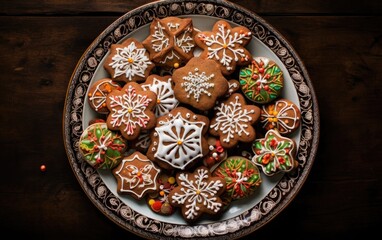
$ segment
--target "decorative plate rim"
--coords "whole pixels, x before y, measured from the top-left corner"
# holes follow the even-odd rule
[[[64,144],[69,162],[74,173],[82,188],[93,204],[110,219],[121,227],[142,237],[153,239],[181,238],[234,239],[250,234],[270,221],[282,211],[293,199],[299,191],[306,180],[311,169],[318,148],[320,123],[318,105],[313,86],[305,66],[296,52],[286,39],[275,29],[257,14],[238,5],[224,0],[164,0],[146,4],[128,12],[116,20],[99,35],[82,55],[71,77],[67,90],[63,113],[63,130]],[[98,65],[107,52],[111,44],[117,42],[131,32],[151,22],[154,17],[179,16],[182,15],[204,15],[226,19],[248,28],[253,32],[253,36],[266,45],[282,61],[291,77],[299,99],[301,114],[301,135],[297,157],[299,166],[293,174],[285,174],[274,188],[268,193],[266,197],[250,209],[239,215],[232,218],[205,224],[185,225],[161,222],[138,213],[125,204],[106,187],[96,170],[81,160],[78,150],[78,141],[82,131],[82,117],[86,91]]]

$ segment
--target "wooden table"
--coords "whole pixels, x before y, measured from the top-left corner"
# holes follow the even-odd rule
[[[382,51],[382,1],[376,0],[365,1],[285,0],[240,0],[235,2],[257,13],[280,32],[291,44],[304,62],[313,83],[319,105],[321,125],[320,143],[315,161],[309,177],[295,199],[274,219],[259,230],[248,236],[248,239],[275,239],[287,236],[296,239],[354,239],[365,234],[379,233],[382,220],[382,177],[381,135]],[[62,119],[66,90],[72,73],[82,54],[94,39],[108,26],[126,12],[151,1],[146,0],[46,1],[2,0],[0,4],[0,38],[1,74],[0,135],[4,165],[1,175],[0,194],[1,231],[16,237],[31,237],[35,239],[131,239],[135,236],[116,225],[95,207],[87,197],[77,181],[68,162],[63,142]],[[46,164],[46,172],[41,172],[39,167]]]

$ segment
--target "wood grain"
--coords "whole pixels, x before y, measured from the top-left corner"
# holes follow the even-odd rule
[[[0,216],[3,220],[0,228],[16,236],[36,237],[42,239],[130,239],[134,236],[118,226],[99,211],[86,196],[74,176],[67,159],[62,139],[62,115],[67,87],[72,73],[83,52],[101,32],[124,12],[148,1],[103,1],[87,1],[14,1],[10,3],[2,1],[0,23],[1,89],[0,102],[1,146],[5,149],[3,157],[4,167],[1,175],[0,194]],[[282,238],[287,233],[295,239],[352,239],[371,234],[378,234],[382,210],[382,164],[378,149],[382,146],[380,116],[380,97],[382,89],[382,21],[380,1],[370,1],[360,4],[354,1],[274,1],[252,1],[238,1],[236,2],[264,14],[264,18],[286,38],[302,59],[312,80],[319,104],[321,124],[320,146],[312,170],[306,182],[291,204],[274,219],[247,238],[266,239]],[[48,167],[44,174],[39,169],[42,163]]]

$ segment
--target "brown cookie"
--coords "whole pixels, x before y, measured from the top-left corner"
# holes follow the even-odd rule
[[[110,74],[112,79],[116,81],[127,82],[134,82],[141,81],[145,80],[150,73],[153,68],[154,68],[154,64],[149,60],[149,53],[140,42],[133,38],[128,38],[120,44],[112,44],[110,48],[110,52],[108,56],[107,56],[103,65],[106,71]]]
[[[287,99],[282,98],[277,100],[274,102],[262,106],[260,121],[261,125],[265,130],[276,129],[280,134],[285,135],[289,134],[297,130],[300,125],[301,113],[297,105],[291,101]]]
[[[240,85],[239,81],[235,80],[236,79],[232,79],[228,81],[228,91],[225,96],[226,97],[228,97],[239,90],[240,89]]]
[[[154,92],[157,96],[157,103],[154,108],[154,112],[157,117],[163,116],[169,112],[173,109],[178,106],[179,102],[175,97],[173,87],[172,80],[171,76],[161,76],[153,74],[147,78],[145,82],[141,84],[142,88],[145,90],[149,90]]]
[[[190,223],[194,222],[204,214],[217,215],[223,210],[223,202],[220,197],[224,192],[226,188],[226,183],[224,178],[215,177],[211,177],[210,171],[205,166],[200,166],[193,172],[182,171],[177,173],[176,178],[178,186],[171,191],[169,195],[169,201],[173,206],[181,208],[182,215],[185,220]]]
[[[176,69],[173,73],[174,90],[176,98],[181,102],[192,106],[197,109],[204,111],[210,109],[215,105],[216,99],[226,94],[228,90],[228,82],[221,73],[219,66],[215,61],[208,59],[203,59],[198,57],[194,57],[183,67]]]
[[[260,114],[261,109],[254,105],[247,105],[244,97],[239,93],[234,93],[227,99],[218,104],[214,109],[214,116],[211,121],[209,130],[210,134],[215,136],[219,136],[221,144],[224,148],[231,148],[235,146],[238,142],[250,142],[254,140],[256,136],[256,133],[253,125],[258,121]]]
[[[195,48],[193,23],[191,18],[167,17],[162,19],[154,18],[150,26],[150,34],[143,42],[143,44],[150,53],[150,60],[158,66],[162,66],[172,68],[176,68],[185,64],[190,59],[193,57],[193,53]]]
[[[120,90],[114,90],[108,95],[106,103],[110,112],[106,120],[109,129],[114,130],[119,130],[124,137],[128,140],[132,140],[138,137],[141,131],[150,129],[154,127],[156,123],[156,118],[153,109],[156,103],[156,94],[151,91],[144,91],[138,83],[132,82],[124,85],[124,87]]]
[[[124,158],[121,162],[112,172],[117,181],[117,192],[120,194],[124,194],[129,195],[138,200],[142,199],[147,194],[151,192],[155,192],[158,188],[157,179],[160,172],[160,168],[156,167],[154,163],[151,161],[144,155],[139,152],[134,152],[134,153]]]
[[[117,89],[121,89],[121,86],[116,82],[109,78],[103,78],[98,80],[89,87],[88,96],[88,101],[91,108],[98,113],[102,114],[106,114],[110,113],[106,105],[106,98],[107,96],[112,90]]]
[[[195,35],[195,43],[204,50],[199,57],[206,59],[214,59],[220,66],[221,70],[224,75],[228,75],[234,72],[237,65],[248,65],[252,59],[252,54],[244,47],[249,43],[252,38],[252,34],[250,30],[244,26],[240,26],[232,28],[228,22],[224,20],[219,20],[214,25],[212,31],[204,31],[200,32]]]
[[[209,124],[209,119],[205,116],[193,113],[192,111],[184,107],[177,107],[167,114],[157,119],[157,123],[151,134],[151,143],[148,149],[147,154],[148,158],[156,162],[162,168],[171,170],[174,169],[186,170],[195,164],[199,160],[208,153],[208,144],[205,135],[207,133]]]

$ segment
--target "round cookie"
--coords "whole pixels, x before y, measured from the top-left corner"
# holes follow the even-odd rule
[[[148,194],[146,200],[148,205],[152,211],[161,215],[171,215],[175,212],[176,208],[172,206],[169,202],[168,195],[170,192],[172,190],[177,186],[175,178],[171,175],[162,171],[159,175],[157,179],[158,187],[158,191],[153,193]]]
[[[154,18],[150,26],[150,35],[142,42],[145,47],[150,53],[150,60],[158,66],[169,68],[177,68],[183,65],[193,57],[193,53],[195,49],[194,34],[194,30],[192,20],[191,18],[167,17],[162,19]]]
[[[106,105],[106,98],[107,96],[112,90],[117,89],[121,89],[121,86],[116,82],[109,78],[103,78],[98,80],[90,86],[88,93],[88,101],[91,108],[98,113],[102,114],[106,114],[110,113]]]
[[[192,111],[184,107],[177,107],[164,116],[158,118],[156,126],[151,134],[151,143],[148,149],[147,154],[148,158],[156,162],[162,168],[170,170],[176,169],[181,170],[185,170],[196,164],[194,163],[208,153],[208,144],[205,136],[208,130],[209,123],[209,119],[205,116],[193,113]]]
[[[190,223],[194,222],[204,214],[208,214],[212,215],[219,214],[223,209],[223,203],[220,197],[224,192],[226,188],[226,183],[224,178],[212,177],[210,171],[205,166],[200,166],[192,172],[182,171],[177,173],[176,177],[177,185],[170,193],[168,197],[171,205],[175,207],[180,207],[183,218]]]
[[[131,82],[124,85],[124,87],[120,90],[113,90],[108,96],[106,102],[108,108],[110,112],[106,120],[108,128],[112,130],[119,130],[124,137],[128,140],[133,140],[137,138],[141,131],[150,129],[154,127],[156,123],[156,118],[153,109],[156,103],[156,94],[151,91],[144,91],[138,83],[134,82]]]
[[[216,105],[214,109],[214,115],[211,121],[209,131],[211,135],[220,137],[221,145],[225,148],[231,148],[237,145],[238,142],[251,142],[255,139],[256,135],[255,130],[253,126],[258,120],[260,115],[260,108],[254,105],[247,105],[243,96],[239,93],[234,93],[227,99]]]
[[[214,107],[217,98],[224,96],[228,90],[228,82],[221,73],[219,66],[214,60],[204,59],[198,57],[194,57],[183,67],[179,68],[174,71],[172,76],[174,84],[174,89],[175,97],[181,102],[192,106],[197,109],[204,111],[208,110]]]
[[[128,38],[120,44],[112,44],[110,48],[110,53],[106,58],[103,66],[110,75],[113,80],[123,82],[133,82],[142,81],[146,79],[155,65],[149,60],[149,54],[142,44],[134,38]]]
[[[274,100],[279,97],[284,86],[284,78],[283,73],[279,66],[272,60],[268,58],[264,57],[257,57],[253,58],[252,63],[240,69],[239,78],[240,86],[245,96],[250,100],[256,103],[261,104],[265,104],[270,102]]]
[[[93,167],[96,169],[111,169],[118,165],[121,161],[127,149],[127,145],[126,141],[119,132],[112,131],[108,129],[106,123],[102,122],[94,123],[88,126],[82,133],[79,140],[79,151],[83,159]]]
[[[232,199],[232,201],[246,198],[250,196],[258,189],[262,182],[259,169],[251,160],[241,156],[230,156],[225,160],[221,162],[213,172],[212,176],[223,178],[226,180],[226,190],[224,194],[228,199]]]
[[[156,117],[162,116],[166,114],[179,105],[179,101],[175,97],[173,87],[173,82],[171,76],[161,76],[153,74],[147,78],[145,82],[141,85],[144,90],[149,90],[154,92],[157,96],[157,103],[154,108],[154,112]]]
[[[149,193],[157,191],[158,187],[157,180],[159,174],[161,170],[151,161],[144,155],[137,151],[130,155],[123,158],[121,162],[117,167],[112,170],[112,174],[113,174],[117,181],[117,192],[122,195],[129,195],[138,200],[142,199]]]
[[[261,110],[260,121],[261,125],[265,130],[276,129],[280,134],[285,135],[289,134],[297,130],[300,125],[301,113],[298,106],[291,101],[287,99],[282,98],[270,103],[266,105],[263,105]]]
[[[260,139],[256,139],[253,143],[252,149],[255,155],[253,156],[252,160],[256,165],[260,167],[265,175],[270,176],[274,175],[281,172],[289,172],[293,169],[297,167],[298,163],[295,159],[296,151],[296,145],[293,139],[281,136],[279,132],[276,130],[271,129],[266,133],[265,137]]]
[[[211,59],[218,63],[223,74],[224,75],[229,75],[233,73],[237,66],[241,66],[249,64],[252,58],[251,53],[244,47],[249,43],[252,38],[252,34],[250,30],[244,26],[232,27],[226,20],[219,20],[214,25],[212,31],[206,31],[198,32],[195,36],[195,43],[204,50],[200,55],[201,58],[206,59]]]

